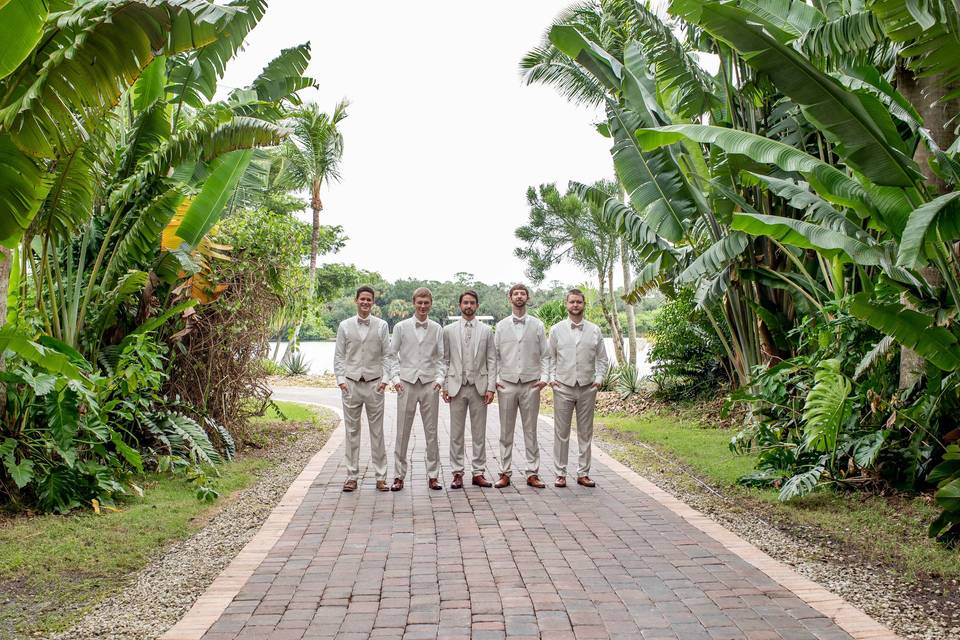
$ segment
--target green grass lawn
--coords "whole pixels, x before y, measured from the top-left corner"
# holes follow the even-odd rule
[[[705,428],[686,412],[681,410],[680,415],[599,416],[597,422],[635,440],[653,447],[664,456],[680,463],[695,475],[723,489],[723,493],[744,508],[750,510],[784,525],[807,528],[868,559],[895,567],[900,574],[910,580],[930,576],[951,579],[960,578],[960,552],[944,548],[927,538],[927,527],[939,512],[924,496],[884,496],[823,490],[789,503],[780,503],[774,489],[752,489],[736,485],[736,478],[753,470],[755,460],[752,456],[735,454],[727,448],[734,431],[723,429]],[[643,451],[637,451],[638,460],[644,460]],[[650,464],[658,462],[646,457]]]
[[[193,488],[184,478],[153,474],[142,477],[138,483],[145,488],[145,496],[128,500],[115,512],[105,510],[99,515],[86,511],[60,516],[15,517],[0,523],[0,638],[15,637],[15,631],[26,637],[34,633],[46,634],[68,627],[100,599],[117,589],[130,574],[143,568],[159,550],[174,541],[186,538],[195,532],[237,492],[253,484],[260,473],[273,464],[265,458],[241,455],[237,460],[217,467],[221,476],[212,480],[222,497],[210,505],[196,500]],[[314,408],[279,401],[279,406],[290,422],[319,422],[319,415]],[[259,419],[258,428],[262,430],[279,421],[275,414]]]

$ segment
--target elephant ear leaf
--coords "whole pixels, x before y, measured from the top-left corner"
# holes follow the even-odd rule
[[[871,302],[867,293],[862,293],[854,296],[850,309],[851,313],[874,328],[894,338],[898,343],[913,350],[939,368],[946,371],[960,370],[960,343],[955,335],[945,328],[933,325],[933,318],[920,312],[909,309],[899,304]]]

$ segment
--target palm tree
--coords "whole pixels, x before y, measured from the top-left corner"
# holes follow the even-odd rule
[[[310,205],[313,213],[309,277],[311,282],[315,283],[320,230],[320,212],[324,209],[320,194],[323,184],[340,178],[339,167],[343,152],[343,136],[337,125],[347,117],[348,101],[344,98],[335,107],[331,115],[321,111],[316,104],[310,103],[294,111],[288,121],[291,132],[282,152],[285,163],[284,172],[284,184],[292,189],[310,189]]]

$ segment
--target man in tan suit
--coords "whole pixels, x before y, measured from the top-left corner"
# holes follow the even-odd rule
[[[467,290],[460,295],[459,304],[461,319],[444,327],[443,335],[443,354],[445,375],[442,392],[443,400],[450,404],[450,461],[453,473],[452,489],[459,489],[463,487],[465,447],[464,442],[467,412],[470,416],[472,443],[472,484],[482,487],[491,487],[492,483],[484,477],[486,457],[485,446],[487,407],[494,399],[496,364],[492,330],[476,318],[479,298],[475,291]]]
[[[338,327],[334,359],[334,371],[338,385],[341,390],[346,435],[345,442],[345,463],[347,470],[347,477],[342,491],[350,492],[356,490],[359,471],[359,449],[361,437],[361,416],[365,407],[369,426],[372,465],[376,476],[376,488],[381,491],[388,491],[386,480],[387,464],[383,432],[384,390],[392,368],[387,322],[371,315],[374,299],[374,290],[368,286],[361,286],[356,293],[357,315],[342,321]]]
[[[542,489],[545,485],[538,477],[540,460],[537,434],[540,393],[549,380],[549,359],[548,346],[543,324],[540,320],[527,314],[526,310],[529,294],[527,287],[517,283],[510,290],[508,296],[512,306],[513,314],[498,322],[494,339],[497,365],[497,386],[499,398],[501,473],[494,487],[501,488],[510,485],[512,470],[512,454],[517,414],[520,414],[524,437],[527,467],[526,471],[527,485]]]
[[[591,461],[593,422],[597,391],[602,383],[608,367],[608,359],[601,331],[597,325],[584,319],[585,299],[583,292],[578,289],[570,289],[566,296],[567,320],[558,323],[551,328],[549,340],[551,385],[554,390],[554,455],[556,476],[555,487],[566,487],[567,464],[572,415],[576,412],[579,449],[577,483],[586,487],[594,487],[595,483],[589,476]]]
[[[413,292],[415,315],[397,324],[394,328],[391,347],[396,359],[392,381],[398,394],[397,429],[395,448],[395,478],[391,487],[392,492],[402,490],[408,466],[407,454],[413,422],[418,408],[423,425],[426,449],[426,468],[429,489],[442,490],[439,480],[440,466],[437,428],[438,424],[439,400],[438,394],[443,382],[443,341],[441,325],[427,317],[432,306],[432,292],[423,286]]]

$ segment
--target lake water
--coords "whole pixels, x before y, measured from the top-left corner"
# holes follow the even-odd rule
[[[335,347],[335,341],[305,341],[300,343],[301,351],[309,363],[311,374],[317,375],[332,372]],[[650,345],[646,340],[638,339],[638,366],[639,372],[643,377],[652,373],[652,364],[648,358]],[[615,362],[614,345],[611,338],[605,338],[607,352],[611,362]],[[282,342],[277,359],[281,358],[286,347],[286,342]],[[270,355],[274,353],[275,343],[270,342]],[[624,352],[628,351],[624,340]]]

